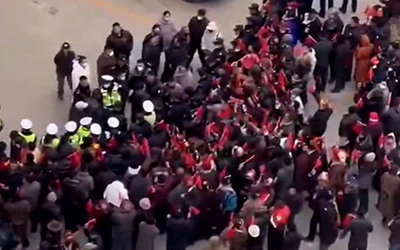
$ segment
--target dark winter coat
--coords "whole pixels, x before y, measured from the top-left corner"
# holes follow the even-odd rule
[[[67,76],[71,76],[73,68],[73,61],[75,58],[75,53],[72,51],[68,51],[66,54],[64,51],[60,50],[55,56],[54,58],[54,62],[56,65],[56,72],[58,75]]]
[[[400,121],[400,109],[395,107],[391,107],[384,115],[383,114],[382,121],[384,125],[384,133],[387,134],[392,133],[392,132],[397,135],[400,134],[400,125],[399,127]]]
[[[359,42],[361,38],[362,31],[360,26],[352,26],[348,24],[345,28],[343,34],[348,41],[350,42],[352,50],[354,50],[359,44]]]
[[[360,218],[355,218],[350,224],[344,231],[343,234],[344,236],[347,232],[351,233],[349,241],[349,246],[356,248],[365,249],[367,249],[368,243],[368,234],[372,232],[373,230],[373,226],[371,222],[369,220]]]
[[[320,222],[320,240],[321,244],[328,245],[333,245],[336,240],[338,236],[338,230],[336,225],[338,216],[337,213],[335,206],[332,202],[326,201],[321,201],[320,203],[319,212],[321,224]]]
[[[190,19],[188,26],[190,33],[190,43],[197,46],[200,46],[202,39],[204,33],[209,22],[210,21],[206,18],[199,20],[197,16],[195,16]]]
[[[113,33],[111,33],[108,37],[106,41],[106,45],[107,45],[114,49],[114,51],[117,55],[120,54],[127,56],[129,56],[133,47],[133,42],[134,44],[133,38],[130,32],[126,30],[122,30],[120,36],[117,35]]]
[[[167,239],[166,246],[166,250],[185,250],[188,245],[188,241],[192,238],[193,232],[193,226],[190,220],[188,219],[178,219],[172,218],[167,221],[166,229]]]
[[[114,68],[116,67],[117,63],[117,59],[115,55],[111,55],[113,56],[106,55],[104,52],[98,57],[97,62],[97,68],[98,80],[100,80],[101,76],[104,75],[110,75]]]
[[[111,216],[112,230],[112,246],[111,250],[133,250],[133,242],[132,238],[133,234],[133,225],[135,216],[135,212],[132,208],[127,210],[120,208],[115,208]]]
[[[138,232],[138,238],[135,246],[135,250],[153,250],[155,249],[155,245],[154,241],[156,237],[157,237],[159,232],[158,228],[154,225],[150,225],[144,222],[139,223]]]
[[[332,109],[318,109],[315,113],[313,117],[309,120],[311,135],[311,137],[320,137],[325,133],[327,126],[328,121],[332,113]]]

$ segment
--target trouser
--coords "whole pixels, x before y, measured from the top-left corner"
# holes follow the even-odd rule
[[[323,17],[325,16],[326,12],[326,1],[328,1],[328,8],[333,8],[334,6],[334,1],[332,0],[320,0],[320,16]]]
[[[309,233],[307,237],[308,239],[313,240],[314,240],[315,236],[317,232],[317,227],[319,223],[319,217],[318,212],[314,211],[312,216],[310,220],[309,227]]]
[[[17,237],[20,243],[22,243],[25,248],[29,243],[27,235],[27,224],[17,225],[13,224],[12,226],[13,230]]]
[[[390,31],[390,42],[395,42],[399,40],[400,40],[400,17],[393,17],[389,19]]]
[[[319,250],[328,250],[329,249],[331,245],[327,245],[322,243],[320,243],[319,248]]]
[[[358,192],[359,204],[358,211],[362,213],[367,213],[369,208],[369,190],[367,189],[359,189]]]
[[[345,87],[346,77],[343,73],[345,72],[345,68],[344,66],[341,70],[337,70],[337,74],[335,74],[335,89],[343,90]]]
[[[351,7],[353,12],[356,12],[357,6],[357,0],[352,0],[351,3]],[[346,12],[349,0],[343,0],[342,7],[341,7],[344,12]]]
[[[176,69],[170,66],[172,65],[169,62],[165,61],[164,69],[161,78],[162,83],[170,81],[173,79],[174,73]]]
[[[37,231],[39,219],[39,213],[38,209],[35,209],[30,212],[31,229],[30,229],[32,233],[35,233]]]
[[[197,44],[190,44],[189,47],[189,52],[188,65],[187,65],[188,67],[193,59],[194,55],[196,52],[197,51],[199,55],[200,60],[203,67],[205,66],[205,54],[201,47],[201,43]]]
[[[325,90],[328,79],[328,73],[329,67],[322,67],[317,65],[314,71],[314,76],[316,83],[316,91],[317,93],[322,92],[326,91]]]
[[[70,89],[72,92],[72,77],[70,76],[66,76],[61,74],[57,74],[58,90],[57,92],[59,96],[63,96],[64,92],[64,88],[65,78],[67,79],[67,82]]]
[[[349,245],[348,248],[348,250],[367,250],[367,246],[355,246]]]

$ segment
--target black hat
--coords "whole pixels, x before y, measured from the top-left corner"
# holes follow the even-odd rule
[[[329,19],[325,21],[325,25],[327,30],[333,30],[337,27],[336,23],[334,19]]]
[[[56,233],[62,231],[63,227],[62,222],[55,220],[50,221],[47,225],[47,229],[52,232]]]
[[[224,41],[222,38],[218,38],[214,40],[213,43],[215,45],[223,45]]]
[[[247,8],[250,10],[259,10],[259,5],[257,3],[253,3]]]
[[[236,31],[240,31],[244,30],[244,26],[239,24],[237,26],[236,24],[233,30]]]
[[[62,45],[62,48],[65,49],[70,49],[70,43],[66,42],[65,41]]]

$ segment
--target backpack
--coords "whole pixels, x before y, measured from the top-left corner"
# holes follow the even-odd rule
[[[223,211],[226,212],[232,212],[236,210],[238,204],[238,200],[236,192],[232,189],[231,190],[227,190],[224,197],[223,204]]]

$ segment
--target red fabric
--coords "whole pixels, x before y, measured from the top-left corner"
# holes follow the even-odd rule
[[[314,47],[317,42],[312,36],[308,35],[305,40],[304,42],[304,46],[305,45],[309,47]]]
[[[361,133],[363,129],[366,125],[363,123],[359,121],[356,121],[358,122],[354,124],[352,128],[352,131],[357,135],[361,134]]]
[[[81,156],[79,151],[75,151],[75,152],[68,156],[70,163],[72,169],[78,169],[76,168],[80,167],[81,163]]]
[[[8,169],[8,161],[6,162],[3,160],[1,160],[0,163],[0,171],[4,171]]]
[[[382,132],[379,138],[378,145],[381,149],[384,145],[385,139],[385,137],[383,133]]]
[[[288,220],[291,213],[291,212],[288,206],[284,205],[282,208],[273,210],[271,215],[271,219],[277,227],[287,225]]]
[[[286,149],[291,151],[292,149],[293,151],[294,145],[294,137],[293,133],[290,133],[287,138],[286,143]]]
[[[277,88],[280,90],[285,91],[287,84],[287,78],[283,70],[282,69],[279,73],[278,79],[278,83]]]
[[[142,142],[140,146],[140,151],[143,156],[149,156],[150,154],[150,148],[148,142],[148,141],[145,137],[142,141]]]
[[[343,229],[347,228],[356,217],[356,215],[351,213],[347,215],[346,216],[342,221],[341,225]]]
[[[258,64],[260,61],[259,57],[255,54],[249,54],[240,59],[243,68],[247,69],[247,70],[251,69],[254,65]]]
[[[375,112],[371,112],[369,116],[369,125],[373,125],[378,123],[379,121],[379,115]]]
[[[225,107],[223,108],[219,114],[219,118],[223,120],[227,120],[231,118],[233,114],[233,110],[232,109],[229,105],[225,105]]]
[[[110,150],[114,149],[118,146],[116,141],[114,137],[111,137],[108,142],[107,144],[107,148]]]
[[[194,168],[196,164],[196,162],[192,154],[188,153],[183,153],[183,161],[184,165],[188,168],[194,169]]]
[[[233,229],[229,229],[226,234],[226,239],[229,240],[233,239],[235,236],[235,230]]]
[[[204,170],[206,170],[207,171],[212,169],[213,167],[214,160],[215,158],[213,154],[209,154],[202,162],[203,171]]]

